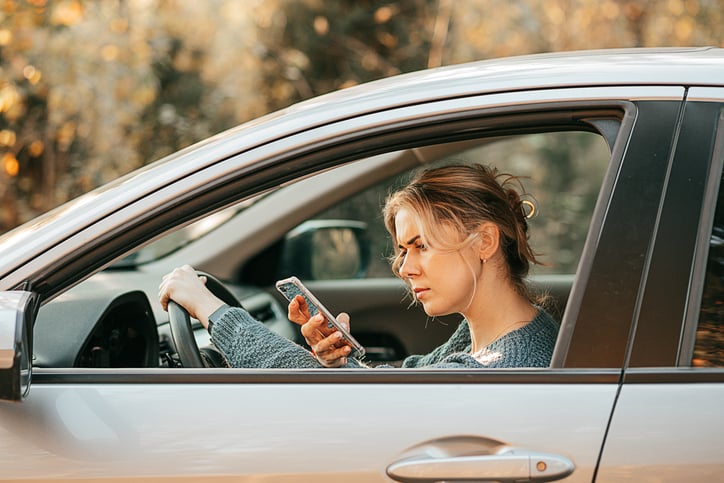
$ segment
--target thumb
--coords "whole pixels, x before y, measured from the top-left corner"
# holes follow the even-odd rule
[[[343,312],[337,316],[337,322],[341,325],[348,331],[350,330],[350,318],[348,314]]]

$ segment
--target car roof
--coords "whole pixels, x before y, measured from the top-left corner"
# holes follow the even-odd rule
[[[537,54],[479,61],[418,71],[366,83],[313,98],[232,128],[139,169],[51,211],[0,237],[0,280],[6,271],[19,262],[18,250],[31,257],[58,242],[61,235],[76,233],[103,216],[110,207],[133,203],[142,188],[146,192],[161,189],[176,180],[185,177],[232,155],[308,129],[371,113],[423,102],[501,92],[581,86],[650,85],[719,86],[724,84],[724,49],[711,47],[696,48],[620,49]],[[143,185],[138,190],[128,188]]]
[[[282,117],[302,116],[318,120],[318,125],[343,119],[352,113],[356,115],[427,101],[501,92],[583,86],[624,85],[661,85],[716,86],[724,85],[724,49],[715,47],[681,48],[670,47],[576,51],[535,54],[477,61],[428,69],[380,79],[315,97],[231,129],[244,129]]]
[[[355,103],[363,96],[368,103],[393,92],[400,105],[422,98],[432,100],[437,96],[444,98],[505,91],[541,89],[578,86],[623,85],[679,85],[720,86],[724,83],[718,74],[724,71],[724,49],[716,47],[699,47],[695,48],[646,48],[575,51],[534,54],[476,61],[461,64],[445,66],[393,76],[337,91],[298,104],[277,114],[313,109],[320,103],[327,105],[338,102]]]

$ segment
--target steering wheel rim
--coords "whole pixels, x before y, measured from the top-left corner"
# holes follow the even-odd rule
[[[169,321],[171,332],[171,336],[179,359],[183,368],[200,368],[209,367],[205,360],[201,355],[201,352],[195,339],[190,316],[188,312],[181,306],[171,299],[168,304]],[[234,294],[219,281],[216,277],[204,272],[197,271],[198,276],[203,276],[207,278],[206,287],[215,295],[230,306],[241,307],[241,304]]]

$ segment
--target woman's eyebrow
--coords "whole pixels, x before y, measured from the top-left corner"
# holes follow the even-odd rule
[[[419,238],[420,240],[420,235],[417,235],[415,236],[403,244],[399,244],[398,247],[402,248],[404,246],[411,245],[417,241]]]

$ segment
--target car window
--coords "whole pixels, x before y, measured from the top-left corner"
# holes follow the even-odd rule
[[[545,266],[536,269],[542,274],[566,274],[533,289],[543,291],[541,303],[560,323],[604,177],[612,156],[605,137],[590,131],[553,131],[465,139],[394,150],[317,175],[285,187],[249,205],[236,205],[212,224],[215,228],[198,233],[223,232],[222,249],[214,248],[219,241],[206,245],[209,251],[218,250],[219,259],[229,265],[248,244],[235,241],[236,236],[280,227],[264,225],[270,214],[284,222],[294,219],[293,229],[280,228],[281,238],[265,233],[267,240],[262,250],[244,261],[239,279],[224,278],[251,316],[282,336],[303,345],[299,329],[287,320],[285,307],[273,287],[273,281],[293,275],[304,281],[332,312],[347,311],[354,318],[355,336],[368,350],[367,363],[395,365],[409,355],[428,353],[450,338],[460,321],[457,314],[430,319],[419,307],[411,308],[402,287],[392,276],[388,259],[394,250],[380,215],[387,194],[406,183],[419,169],[454,163],[483,163],[519,177],[523,190],[535,204],[535,215],[529,220],[532,248]],[[35,325],[35,367],[156,367],[175,367],[177,363],[169,319],[156,300],[160,279],[177,265],[169,265],[169,249],[156,251],[156,247],[179,247],[194,237],[183,232],[181,237],[148,245],[145,249],[156,262],[141,264],[142,258],[133,259],[132,267],[98,274],[41,309]],[[69,319],[82,322],[66,324],[67,339],[85,340],[80,350],[56,343],[56,315],[61,307]],[[132,306],[140,327],[158,327],[158,336],[122,324]],[[209,333],[198,323],[192,322],[198,347],[209,347]],[[341,272],[353,274],[354,284],[340,283],[333,275]],[[325,193],[310,192],[305,180],[330,189]],[[206,226],[204,220],[188,226],[187,231]],[[88,297],[98,301],[93,304],[77,304]],[[199,268],[218,276],[214,268]],[[362,167],[367,176],[355,177]],[[128,293],[118,293],[119,287],[127,287]],[[355,184],[367,181],[366,189]],[[296,263],[290,269],[287,257]]]
[[[698,325],[692,365],[701,367],[724,366],[724,191],[720,187],[712,231],[709,242],[709,250],[705,280]]]
[[[575,132],[571,131],[510,136],[469,148],[430,164],[435,165],[454,163],[481,163],[493,165],[501,171],[520,176],[526,191],[531,195],[537,209],[530,221],[531,244],[545,265],[532,268],[534,273],[571,274],[575,272],[587,233],[591,216],[610,156],[610,151],[606,142],[600,135],[588,132]],[[416,170],[411,170],[376,185],[338,204],[316,217],[322,219],[341,219],[358,220],[366,223],[371,245],[372,254],[366,276],[371,278],[392,276],[387,258],[392,252],[391,241],[381,218],[381,207],[388,193],[405,183]]]

